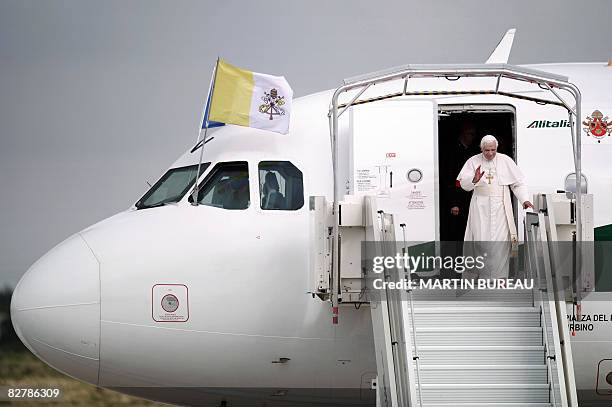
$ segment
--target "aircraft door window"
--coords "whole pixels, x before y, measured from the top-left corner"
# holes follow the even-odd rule
[[[160,179],[135,205],[137,209],[142,209],[162,206],[167,203],[174,202],[178,202],[193,185],[195,180],[195,175],[197,171],[197,165],[185,166],[187,167],[174,168],[167,171]],[[200,170],[200,176],[208,168],[210,162],[202,163]]]
[[[259,173],[261,208],[265,210],[298,210],[304,205],[303,173],[290,162],[286,161],[266,161],[259,163]]]
[[[247,209],[250,203],[250,197],[248,171],[248,166],[246,162],[229,162],[217,164],[205,181],[198,195],[199,203],[203,205],[212,206],[225,209]]]

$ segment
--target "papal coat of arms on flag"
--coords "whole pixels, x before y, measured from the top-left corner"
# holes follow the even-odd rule
[[[293,91],[284,77],[257,73],[238,68],[222,60],[218,60],[212,86],[212,95],[207,120],[257,128],[285,134],[289,131],[290,114]]]
[[[273,88],[269,92],[265,92],[261,100],[265,103],[259,106],[259,112],[269,115],[269,120],[273,120],[275,116],[280,116],[285,115],[285,111],[282,107],[285,103],[284,96],[278,95],[277,89]]]
[[[601,139],[607,135],[609,136],[612,131],[612,123],[607,116],[604,116],[599,110],[595,110],[590,116],[587,116],[586,120],[582,122],[583,126],[583,129],[588,136],[592,136],[600,142],[601,142]]]

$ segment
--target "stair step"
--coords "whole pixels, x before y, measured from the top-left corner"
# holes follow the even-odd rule
[[[459,294],[453,290],[433,291],[431,290],[422,292],[414,291],[412,293],[413,302],[417,307],[422,306],[488,306],[524,306],[528,307],[534,305],[533,291],[519,291],[521,292],[502,290],[493,291],[487,290],[478,290],[467,292],[463,292]]]
[[[475,301],[533,301],[533,290],[433,290],[412,290],[412,296],[414,300],[430,300]]]
[[[553,407],[550,403],[495,403],[455,403],[451,402],[449,403],[424,403],[424,407]]]
[[[446,327],[469,326],[505,326],[510,327],[527,326],[536,327],[540,325],[540,318],[539,309],[532,307],[432,307],[422,308],[416,307],[414,316],[416,327],[432,327],[441,326]],[[410,316],[407,316],[409,322],[411,320]]]
[[[424,407],[428,407],[432,404],[437,403],[451,403],[456,406],[459,402],[475,406],[479,403],[491,403],[497,405],[505,403],[549,403],[549,384],[489,384],[485,383],[471,384],[458,384],[422,384],[422,394]]]
[[[417,326],[416,333],[418,346],[425,345],[473,345],[476,343],[480,345],[514,345],[518,343],[525,345],[537,346],[542,344],[542,327],[495,327],[485,326],[462,327],[424,327],[422,328]]]
[[[504,384],[535,383],[542,384],[547,383],[547,366],[543,365],[420,365],[420,372],[421,382],[425,385],[428,383],[450,384],[454,383],[467,384],[473,383]]]
[[[448,365],[450,361],[454,364],[485,365],[497,364],[514,365],[533,365],[544,364],[544,346],[524,346],[520,345],[514,346],[455,346],[451,345],[435,346],[419,345],[419,360],[422,365]]]
[[[448,304],[447,306],[441,307],[421,307],[415,308],[415,314],[424,313],[438,313],[459,314],[467,312],[472,313],[477,313],[477,312],[498,314],[521,313],[531,313],[535,312],[539,313],[539,309],[531,306],[526,307],[518,306],[502,306],[492,309],[489,307],[464,307],[457,304]]]
[[[533,303],[531,299],[517,300],[508,300],[504,301],[496,300],[480,300],[472,299],[468,300],[454,299],[414,299],[413,302],[415,308],[424,307],[447,307],[451,306],[470,307],[488,307],[486,308],[495,307],[511,306],[524,307],[532,307]]]

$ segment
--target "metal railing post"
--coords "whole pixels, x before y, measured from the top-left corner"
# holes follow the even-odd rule
[[[411,321],[412,331],[412,338],[414,346],[414,354],[413,359],[415,363],[416,377],[417,381],[418,391],[419,406],[423,406],[422,393],[422,387],[420,373],[420,359],[417,340],[416,331],[416,324],[412,288],[408,288],[408,293],[410,308]],[[408,254],[406,235],[406,224],[403,223],[399,225],[402,229],[404,254]],[[411,282],[411,277],[412,271],[408,269],[408,281]],[[411,391],[414,389],[410,389]]]

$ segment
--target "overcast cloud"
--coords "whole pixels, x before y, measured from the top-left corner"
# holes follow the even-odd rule
[[[515,26],[518,30],[510,63],[606,61],[612,54],[612,2],[608,0],[570,1],[539,0],[489,1],[384,1],[326,0],[290,1],[0,1],[0,224],[0,285],[13,285],[35,260],[70,234],[130,206],[146,189],[146,180],[155,181],[175,159],[195,141],[201,111],[214,62],[218,55],[239,66],[259,72],[285,75],[298,96],[338,86],[343,78],[392,66],[410,63],[484,62],[505,31]]]

